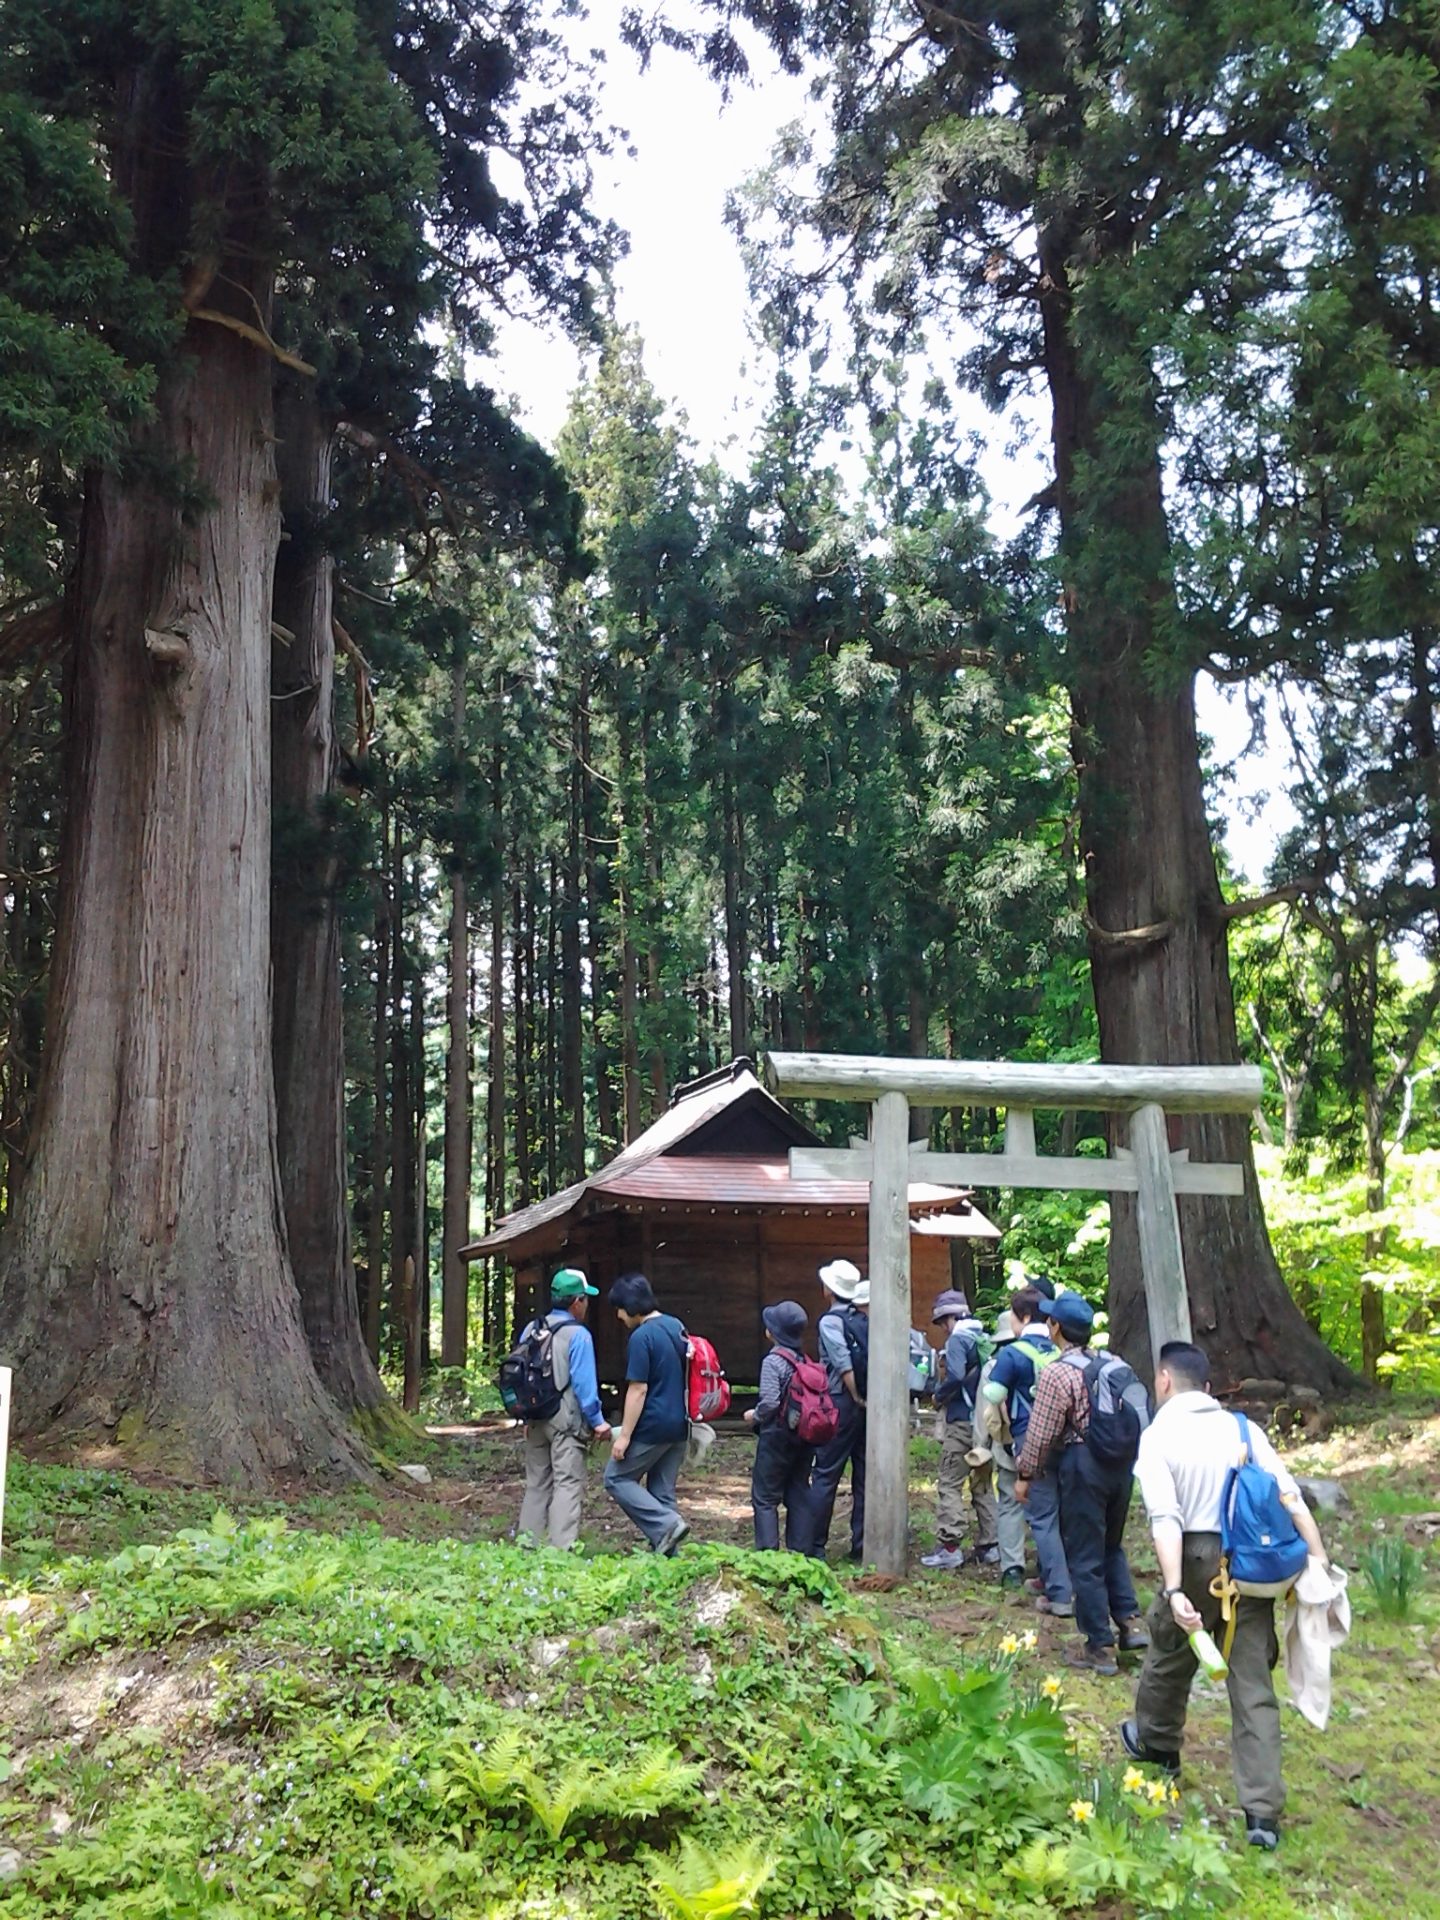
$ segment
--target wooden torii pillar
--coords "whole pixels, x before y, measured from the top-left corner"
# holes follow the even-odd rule
[[[908,1544],[910,1255],[909,1184],[1134,1192],[1153,1356],[1167,1340],[1192,1338],[1176,1195],[1241,1195],[1245,1170],[1235,1163],[1196,1164],[1169,1149],[1166,1113],[1250,1112],[1259,1105],[1263,1082],[1259,1068],[971,1062],[780,1052],[764,1056],[761,1073],[771,1091],[783,1097],[871,1102],[870,1145],[842,1150],[791,1148],[790,1173],[797,1179],[833,1178],[869,1182],[870,1345],[868,1375],[866,1559],[884,1573],[904,1573]],[[909,1140],[909,1105],[999,1107],[1007,1113],[1002,1153],[937,1153]],[[1129,1146],[1104,1159],[1036,1155],[1033,1114],[1036,1108],[1115,1112],[1129,1115]]]

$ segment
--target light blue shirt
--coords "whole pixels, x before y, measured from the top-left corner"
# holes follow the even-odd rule
[[[569,1389],[573,1392],[582,1417],[591,1430],[595,1430],[606,1424],[599,1399],[597,1371],[593,1339],[589,1329],[563,1309],[553,1309],[546,1317],[560,1330],[568,1324],[574,1329],[566,1341],[566,1362],[569,1374]]]
[[[817,1339],[820,1355],[827,1367],[828,1383],[832,1395],[844,1395],[843,1375],[853,1371],[854,1361],[841,1318],[843,1306],[833,1305],[822,1314],[817,1323]]]

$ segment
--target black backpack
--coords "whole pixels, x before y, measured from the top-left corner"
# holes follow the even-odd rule
[[[512,1418],[540,1422],[552,1419],[560,1412],[564,1389],[555,1382],[555,1335],[565,1327],[552,1325],[546,1317],[530,1322],[523,1331],[515,1347],[499,1366],[498,1385],[504,1406]]]
[[[1137,1457],[1142,1430],[1149,1424],[1149,1400],[1132,1368],[1115,1356],[1101,1353],[1090,1360],[1083,1371],[1091,1411],[1084,1441],[1096,1460],[1109,1467],[1133,1467]],[[1135,1401],[1144,1401],[1144,1417]]]
[[[840,1314],[841,1325],[852,1362],[852,1369],[859,1394],[863,1397],[868,1392],[868,1353],[869,1325],[868,1318],[856,1308],[846,1307]]]

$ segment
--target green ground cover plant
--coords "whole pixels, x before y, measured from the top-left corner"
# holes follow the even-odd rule
[[[436,1486],[229,1503],[105,1471],[12,1463],[0,1640],[0,1908],[18,1920],[186,1920],[193,1916],[421,1920],[890,1920],[1240,1914],[1248,1920],[1440,1920],[1433,1860],[1440,1824],[1431,1727],[1440,1692],[1440,1627],[1430,1530],[1440,1510],[1440,1419],[1418,1401],[1361,1415],[1293,1452],[1296,1468],[1339,1479],[1351,1502],[1326,1530],[1352,1576],[1356,1631],[1339,1661],[1332,1726],[1321,1736],[1286,1712],[1287,1836],[1280,1855],[1262,1861],[1237,1844],[1222,1690],[1196,1689],[1181,1800],[1119,1753],[1115,1730],[1131,1687],[1066,1670],[1062,1627],[1036,1619],[982,1573],[913,1576],[891,1591],[842,1570],[743,1549],[748,1442],[726,1434],[682,1492],[704,1530],[724,1537],[669,1560],[605,1549],[630,1542],[593,1488],[582,1552],[524,1554],[504,1540],[518,1494],[518,1449],[501,1434],[435,1451]],[[1367,1552],[1399,1547],[1413,1566],[1408,1618],[1390,1619],[1364,1571]],[[916,1441],[913,1486],[917,1541],[926,1538],[935,1447]],[[1131,1545],[1143,1591],[1154,1569],[1138,1524]]]
[[[0,1657],[9,1708],[3,1814],[18,1868],[4,1895],[14,1920],[189,1920],[190,1915],[489,1919],[521,1913],[615,1920],[738,1913],[831,1916],[1069,1912],[1075,1886],[1121,1898],[1124,1911],[1208,1914],[1230,1878],[1221,1848],[1183,1815],[1097,1781],[1076,1755],[1062,1687],[1034,1669],[1020,1641],[936,1668],[918,1660],[832,1572],[809,1562],[713,1544],[679,1558],[531,1554],[504,1543],[415,1543],[364,1525],[331,1535],[216,1509],[209,1521],[96,1558],[68,1555],[9,1594]],[[25,1500],[102,1493],[96,1484],[24,1469]]]

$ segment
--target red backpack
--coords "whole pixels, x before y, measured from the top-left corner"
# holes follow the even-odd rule
[[[799,1440],[810,1445],[822,1445],[834,1438],[838,1430],[838,1410],[829,1389],[827,1370],[823,1363],[793,1352],[786,1353],[792,1364],[784,1405],[784,1417],[789,1431]]]
[[[731,1398],[730,1387],[714,1346],[705,1338],[687,1332],[687,1408],[689,1418],[694,1421],[707,1421],[720,1417],[729,1409]]]

